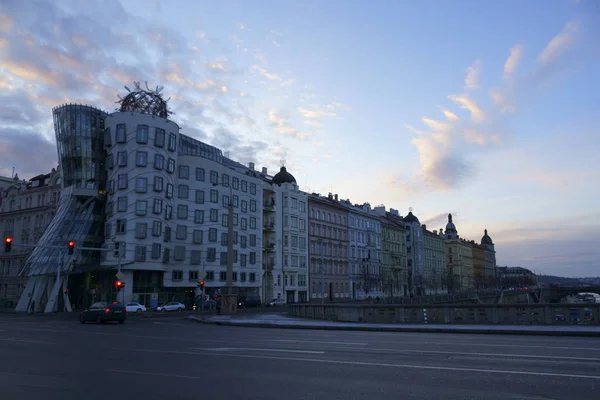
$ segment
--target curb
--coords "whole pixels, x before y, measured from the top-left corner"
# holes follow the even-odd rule
[[[500,330],[483,328],[477,329],[451,328],[429,328],[407,327],[386,327],[354,326],[302,325],[284,324],[254,323],[202,320],[196,317],[189,316],[184,319],[199,323],[213,325],[255,328],[290,329],[319,330],[348,331],[390,332],[447,333],[474,334],[526,335],[531,336],[543,336],[600,337],[600,332],[586,331],[542,331],[522,330],[509,328]]]

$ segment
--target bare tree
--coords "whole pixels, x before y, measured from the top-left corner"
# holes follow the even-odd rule
[[[352,276],[353,280],[357,285],[365,294],[366,297],[368,294],[380,289],[384,280],[382,274],[382,270],[383,269],[367,265],[362,265],[358,273],[357,273]]]

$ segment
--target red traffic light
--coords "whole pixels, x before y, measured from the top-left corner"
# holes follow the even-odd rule
[[[13,240],[12,237],[6,237],[5,239],[5,243],[9,244],[12,243]]]
[[[202,280],[200,281],[200,285],[204,285],[205,282]]]
[[[11,252],[11,250],[13,239],[12,237],[5,237],[4,241],[5,243],[5,252]]]
[[[75,246],[75,242],[74,241],[70,241],[69,244],[70,247],[74,247]]]
[[[68,244],[68,254],[70,254],[70,255],[74,253],[75,242],[74,241],[70,241]]]
[[[121,287],[123,286],[123,282],[121,281],[117,281],[116,284],[117,287]]]

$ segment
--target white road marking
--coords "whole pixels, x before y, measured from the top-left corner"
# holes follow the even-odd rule
[[[40,344],[49,344],[53,345],[57,343],[51,342],[43,341],[27,339],[21,339],[10,337],[8,338],[0,338],[0,341],[15,342],[23,343]]]
[[[322,351],[300,350],[285,349],[259,348],[250,348],[228,347],[223,347],[219,348],[192,348],[196,350],[215,351],[219,352],[230,351],[250,351],[273,352],[281,352],[293,353],[316,354],[323,354],[326,352]]]
[[[310,343],[319,344],[331,344],[346,345],[367,346],[368,344],[369,343],[350,342],[334,341],[336,342],[330,341],[323,341],[301,340],[292,340],[276,339],[275,342],[296,343],[301,343],[312,344]]]
[[[471,346],[492,347],[504,347],[527,348],[537,348],[550,349],[573,350],[583,350],[600,351],[600,347],[582,347],[560,346],[527,345],[507,344],[480,343],[476,343],[444,342],[432,342],[428,341],[426,342],[409,342],[405,344],[414,345],[429,345],[427,344],[450,346],[466,346],[473,347]],[[398,342],[387,342],[389,343],[402,344]]]
[[[530,355],[518,354],[496,353],[471,353],[447,351],[421,350],[409,350],[387,349],[383,349],[375,348],[368,351],[378,351],[390,353],[390,352],[397,353],[411,353],[418,354],[422,353],[431,354],[444,354],[449,355],[472,356],[479,356],[502,357],[528,358],[547,359],[573,360],[584,361],[600,361],[600,358],[585,358],[581,357],[559,356]]]
[[[329,364],[351,365],[413,369],[431,370],[461,372],[469,372],[520,375],[543,376],[600,380],[600,376],[575,374],[510,370],[487,369],[454,367],[432,366],[405,364],[399,364],[353,361],[318,359],[294,357],[270,356],[254,355],[236,354],[217,352],[213,353],[209,352],[194,352],[145,349],[123,348],[113,348],[113,350],[122,351],[143,352],[169,354],[188,355],[211,355],[223,357],[245,358],[256,359],[266,359],[298,362],[300,361]]]
[[[173,378],[192,379],[202,379],[202,377],[171,374],[163,373],[157,373],[145,372],[129,370],[109,369],[104,370],[108,372],[131,374],[150,376],[156,376]]]

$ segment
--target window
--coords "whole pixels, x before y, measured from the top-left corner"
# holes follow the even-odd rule
[[[211,171],[210,174],[210,183],[215,185],[219,183],[218,178],[219,180],[218,172],[215,171]]]
[[[114,166],[114,159],[113,154],[109,154],[107,157],[107,167],[108,169],[112,169]]]
[[[163,189],[163,185],[164,181],[162,177],[156,176],[154,178],[153,186],[153,190],[156,192],[161,192]]]
[[[188,206],[186,205],[179,204],[177,207],[177,218],[180,219],[187,219],[188,217]]]
[[[203,231],[197,229],[193,231],[193,238],[192,242],[195,244],[202,244],[203,240]]]
[[[257,236],[254,234],[250,234],[249,237],[250,247],[256,247],[257,243]]]
[[[228,234],[224,232],[222,232],[221,235],[221,245],[223,246],[227,246],[228,244]]]
[[[217,240],[217,229],[215,228],[209,228],[209,242],[216,242]]]
[[[138,261],[145,261],[146,259],[146,246],[141,246],[139,245],[135,247],[135,260]]]
[[[228,225],[228,214],[223,213],[222,216],[222,225],[223,227],[227,227]]]
[[[247,246],[247,237],[245,236],[241,236],[240,239],[240,247],[242,248],[246,248]]]
[[[227,280],[226,273],[225,271],[221,271],[219,275],[219,279],[222,281],[226,281]]]
[[[156,147],[164,147],[165,143],[165,133],[164,129],[159,128],[155,128],[155,132],[154,143]]]
[[[176,149],[176,144],[177,138],[176,134],[172,133],[169,133],[168,150],[171,151],[175,151]]]
[[[172,219],[172,206],[168,205],[166,205],[164,209],[165,209],[165,219],[168,220]]]
[[[198,224],[203,224],[204,222],[204,210],[195,210],[194,215],[194,222]]]
[[[246,200],[242,200],[241,203],[241,209],[242,213],[246,213],[247,211],[248,206],[248,202]]]
[[[136,215],[139,216],[145,216],[147,212],[147,201],[145,200],[137,200],[136,203]]]
[[[119,124],[117,125],[116,138],[116,142],[119,143],[126,143],[126,135],[127,137],[126,130],[126,125],[124,124]]]
[[[173,158],[169,158],[167,162],[167,166],[166,171],[169,173],[174,173],[175,169],[175,161]]]
[[[137,222],[136,225],[135,237],[138,239],[145,239],[147,236],[147,232],[148,224],[146,223]]]
[[[211,189],[210,192],[210,201],[213,203],[218,203],[219,194],[217,190],[213,189]]]
[[[239,197],[237,195],[233,195],[233,207],[237,208],[239,205]]]
[[[207,260],[208,262],[212,262],[216,261],[216,249],[214,248],[208,248],[207,251]]]
[[[220,265],[223,266],[227,265],[227,252],[220,252]]]
[[[253,272],[249,274],[249,281],[251,282],[255,282],[256,280],[256,273],[253,273]]]
[[[248,182],[244,180],[242,180],[241,183],[241,191],[243,192],[247,192],[248,186]]]
[[[183,225],[177,225],[176,228],[176,239],[179,240],[186,240],[187,238],[187,226]]]
[[[256,212],[257,208],[257,204],[256,200],[251,200],[250,203],[250,211],[252,212]]]
[[[234,190],[238,190],[239,188],[239,178],[235,177],[233,177],[232,180],[232,186]]]
[[[306,203],[301,201],[300,200],[299,207],[299,211],[304,213],[305,211],[306,213]]]
[[[111,201],[109,203],[108,201],[106,208],[106,212],[108,216],[112,216],[114,212],[114,203],[115,202]]]
[[[162,222],[160,221],[155,221],[153,222],[152,231],[152,236],[158,237],[161,235],[162,231]]]
[[[202,168],[196,168],[196,180],[204,182],[205,180],[205,170]]]
[[[166,226],[164,231],[163,238],[164,242],[169,242],[171,239],[171,228],[168,226]]]
[[[109,127],[107,127],[104,131],[104,144],[105,148],[111,147],[112,146],[112,142],[111,131]]]
[[[195,203],[198,204],[204,204],[204,191],[202,190],[196,190],[195,195]]]
[[[159,154],[155,154],[154,161],[154,168],[160,170],[161,170],[164,168],[164,164],[165,160],[164,156]]]
[[[245,272],[241,272],[240,275],[240,280],[241,282],[245,282],[247,279],[247,273]]]
[[[201,264],[201,251],[199,250],[192,250],[191,253],[190,260],[190,264],[193,265],[197,265]],[[190,280],[193,281],[198,280],[198,271],[190,271],[189,276],[190,274]]]
[[[250,183],[250,194],[252,195],[256,195],[256,184],[254,183]]]
[[[169,183],[167,184],[166,193],[166,198],[169,199],[173,197],[173,184]]]
[[[186,165],[179,165],[178,171],[179,179],[189,179],[190,169],[190,167]]]
[[[126,224],[127,220],[125,219],[118,219],[116,222],[116,234],[125,234],[126,232]]]
[[[251,265],[255,265],[257,261],[256,258],[256,252],[250,252],[249,257],[249,264]]]
[[[222,198],[222,206],[226,208],[227,206],[228,208],[229,202],[229,196],[223,195]]]
[[[147,191],[147,183],[148,185],[147,178],[145,177],[137,177],[136,180],[136,192],[139,193],[146,193]]]
[[[154,243],[152,244],[151,257],[153,259],[159,259],[161,254],[161,244],[159,243]]]
[[[128,203],[128,199],[125,195],[124,197],[118,197],[117,202],[117,212],[126,212],[127,210]]]
[[[140,144],[145,144],[148,142],[149,130],[148,126],[146,125],[138,125],[137,127],[136,142]]]
[[[247,255],[245,254],[240,254],[240,266],[245,267],[247,264]]]
[[[178,188],[178,198],[187,200],[189,196],[189,186],[187,185],[179,185]]]
[[[225,174],[222,174],[221,179],[222,186],[227,187],[229,187],[229,175]]]
[[[256,229],[257,224],[257,220],[256,217],[250,217],[250,229]]]
[[[118,189],[127,189],[128,185],[128,175],[126,174],[119,174],[118,177],[118,181],[117,185]]]
[[[170,259],[170,250],[169,248],[165,248],[163,252],[162,261],[164,263],[168,263]]]
[[[179,270],[173,270],[172,273],[172,280],[175,281],[182,280],[183,278],[183,271]]]
[[[247,220],[246,218],[242,218],[241,221],[241,229],[244,231],[248,230],[247,229]]]
[[[210,222],[218,222],[218,210],[216,209],[210,209]]]
[[[127,166],[127,151],[121,151],[117,153],[117,164],[119,167],[123,167]]]
[[[137,151],[136,154],[136,166],[141,167],[146,167],[147,165],[148,157],[148,153],[144,151]]]

